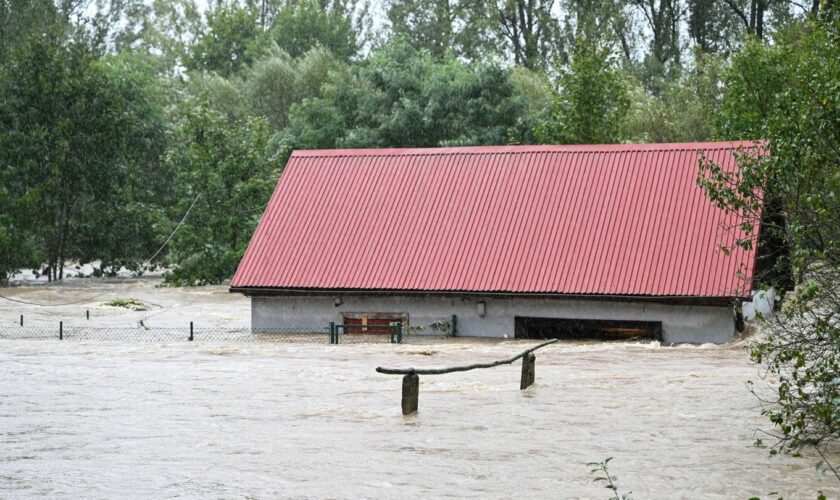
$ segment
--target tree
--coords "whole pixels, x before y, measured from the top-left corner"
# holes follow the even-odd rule
[[[296,147],[313,148],[352,147],[427,147],[451,144],[503,144],[513,139],[510,133],[515,129],[521,106],[509,77],[509,71],[493,65],[468,65],[450,57],[438,62],[426,51],[416,52],[404,42],[394,42],[373,54],[368,60],[354,67],[350,73],[333,73],[322,88],[323,97],[305,100],[291,107],[289,134]]]
[[[103,226],[109,222],[118,221],[143,198],[143,175],[151,172],[159,153],[162,110],[146,76],[132,71],[129,65],[116,60],[101,59],[85,39],[76,39],[64,42],[49,35],[33,35],[14,50],[6,64],[0,67],[0,145],[0,165],[6,177],[14,180],[5,186],[12,206],[30,212],[29,218],[15,218],[13,233],[36,239],[40,250],[48,265],[50,280],[63,278],[63,262],[68,258],[107,257],[134,257],[148,240],[148,232],[123,240],[122,226]]]
[[[725,1],[715,0],[688,0],[689,15],[688,20],[688,31],[691,39],[699,50],[707,54],[722,54],[727,55],[731,53],[737,48],[743,34],[744,30],[738,18],[732,14],[731,8],[727,6]]]
[[[754,39],[749,41],[731,59],[729,68],[724,74],[725,91],[719,114],[716,120],[717,138],[729,140],[751,139],[756,140],[766,139],[768,120],[787,111],[786,96],[789,76],[785,73],[792,68],[784,60],[789,57],[787,49],[780,47],[768,47]],[[765,286],[774,286],[781,289],[789,289],[794,285],[790,259],[791,248],[786,240],[784,228],[788,222],[783,206],[782,194],[777,192],[777,183],[769,183],[763,199],[763,226],[768,229],[762,232],[757,242],[758,250],[756,272]]]
[[[648,53],[644,61],[642,79],[649,89],[655,92],[659,91],[659,81],[680,68],[681,56],[680,25],[685,12],[680,0],[633,0],[633,4],[641,11],[651,34]]]
[[[566,18],[565,29],[566,45],[573,51],[578,40],[586,40],[589,44],[595,41],[614,50],[619,49],[626,63],[631,61],[637,49],[636,28],[631,9],[623,2],[615,0],[568,0],[569,13]]]
[[[840,142],[840,47],[837,43],[836,23],[809,23],[781,34],[773,47],[747,46],[744,54],[758,65],[734,64],[733,71],[759,72],[749,77],[735,79],[735,92],[739,82],[758,83],[760,75],[774,75],[765,82],[773,102],[766,106],[759,99],[759,112],[767,117],[756,123],[756,112],[745,106],[728,107],[726,113],[745,112],[747,120],[730,119],[727,123],[742,123],[766,140],[766,156],[746,154],[739,159],[739,172],[737,176],[710,162],[703,162],[700,182],[713,201],[723,208],[739,214],[743,221],[739,229],[749,236],[738,243],[746,248],[760,243],[760,237],[768,232],[790,249],[790,263],[796,275],[795,289],[785,295],[780,313],[764,322],[766,336],[751,344],[752,359],[779,381],[771,386],[775,391],[775,398],[766,402],[764,412],[777,429],[775,450],[792,451],[812,446],[826,458],[825,466],[840,478],[836,468],[831,468],[825,450],[840,438],[840,259],[840,152],[837,146]],[[760,235],[756,232],[759,220],[763,222]],[[772,60],[772,71],[762,64]]]
[[[622,121],[630,105],[625,78],[609,50],[582,39],[577,44],[570,69],[562,73],[560,79],[560,89],[552,105],[551,116],[542,123],[534,132],[536,137],[543,143],[578,144],[619,142]]]
[[[531,69],[543,69],[549,66],[562,52],[559,21],[551,14],[555,0],[493,0],[495,6],[491,12],[500,27],[499,37],[506,49],[512,54],[515,64]]]
[[[40,253],[34,233],[31,229],[33,227],[31,213],[27,209],[27,200],[13,199],[10,195],[8,187],[17,181],[13,176],[4,175],[9,171],[0,172],[0,228],[0,286],[6,286],[10,277],[24,267],[37,268],[42,262]]]
[[[550,116],[550,112],[555,93],[552,83],[544,73],[521,67],[515,67],[511,73],[510,80],[513,85],[515,98],[521,109],[515,126],[509,133],[509,143],[535,144],[540,142],[534,135],[534,130],[545,120]]]
[[[175,174],[178,200],[171,214],[171,220],[176,221],[189,211],[189,216],[173,238],[169,246],[168,261],[177,267],[166,275],[166,282],[175,285],[196,285],[219,283],[234,273],[279,176],[285,160],[284,150],[273,149],[270,130],[263,119],[248,119],[231,124],[226,117],[209,107],[206,98],[184,104],[179,126],[173,133],[171,144],[164,157],[164,165]]]
[[[720,58],[698,52],[695,62],[690,70],[681,71],[679,77],[665,82],[658,94],[650,93],[640,82],[634,81],[630,84],[630,106],[623,122],[621,136],[629,141],[647,143],[710,141],[718,135],[715,126],[723,100],[723,89],[722,80],[724,69],[724,61]]]
[[[242,8],[235,5],[223,6],[207,13],[207,29],[200,34],[190,50],[190,55],[186,65],[188,69],[215,72],[226,77],[237,74],[242,68],[250,65],[259,54],[266,41],[258,25],[257,11],[249,8]]]
[[[114,53],[143,52],[155,55],[159,63],[155,68],[159,72],[166,74],[174,74],[179,66],[189,64],[190,49],[202,29],[202,13],[195,0],[108,0],[99,2],[92,22],[108,32],[108,39],[112,40]]]
[[[314,47],[322,47],[328,49],[338,60],[347,61],[355,55],[358,49],[356,38],[351,19],[344,14],[340,9],[328,10],[312,0],[300,0],[288,4],[278,12],[274,21],[272,36],[278,47],[293,58],[300,57]]]
[[[765,33],[765,17],[773,0],[750,0],[748,5],[737,0],[724,0],[725,3],[743,24],[744,29],[759,40],[763,40]]]
[[[719,136],[724,139],[736,140],[743,139],[762,139],[766,122],[772,115],[777,114],[784,101],[786,80],[784,59],[786,55],[783,49],[768,47],[754,39],[746,43],[741,50],[731,58],[730,67],[724,76],[726,90],[717,125]]]
[[[258,61],[245,76],[245,87],[252,115],[265,117],[275,131],[280,131],[288,125],[288,113],[292,104],[297,103],[306,98],[313,98],[321,95],[321,87],[328,79],[331,72],[346,71],[345,66],[334,58],[328,50],[317,46],[297,59],[292,59],[283,52]]]
[[[387,13],[391,26],[391,37],[405,39],[418,49],[427,49],[436,59],[441,59],[450,51],[460,57],[472,60],[479,60],[496,52],[489,30],[490,21],[487,15],[485,2],[481,0],[388,0]]]
[[[52,0],[1,0],[0,5],[0,63],[12,51],[15,46],[21,43],[34,33],[53,32],[59,25],[63,24],[64,17]]]

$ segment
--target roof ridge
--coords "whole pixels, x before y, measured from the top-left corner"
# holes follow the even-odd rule
[[[292,156],[313,158],[318,157],[357,157],[378,156],[389,157],[451,155],[526,154],[549,153],[600,153],[674,151],[697,150],[729,150],[744,147],[761,147],[764,141],[747,141],[686,142],[674,143],[643,143],[584,145],[521,145],[477,146],[410,148],[382,148],[293,150]]]

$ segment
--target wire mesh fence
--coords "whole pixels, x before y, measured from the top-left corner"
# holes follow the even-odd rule
[[[142,342],[163,342],[182,341],[215,342],[295,342],[328,343],[328,332],[324,327],[301,328],[279,328],[253,332],[245,328],[192,327],[188,325],[180,328],[142,327],[95,327],[71,325],[60,323],[55,326],[32,326],[0,328],[0,339],[65,340],[137,341]]]
[[[96,327],[71,325],[59,322],[53,326],[38,325],[26,326],[0,327],[0,339],[43,340],[77,340],[152,342],[272,342],[295,343],[348,344],[410,343],[425,343],[443,338],[450,335],[433,335],[415,330],[407,329],[403,335],[398,336],[388,331],[365,331],[361,329],[337,329],[331,337],[330,326],[286,327],[263,329],[256,331],[244,328],[195,327],[189,324],[180,328],[140,327]]]

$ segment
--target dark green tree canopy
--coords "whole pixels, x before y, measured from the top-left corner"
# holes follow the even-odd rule
[[[289,3],[277,13],[272,31],[272,37],[280,49],[293,58],[300,57],[314,47],[322,47],[327,49],[339,60],[347,61],[356,55],[358,49],[356,37],[351,21],[342,10],[326,10],[314,0],[301,0]]]
[[[190,51],[190,56],[186,62],[187,69],[215,72],[226,77],[236,74],[244,67],[252,63],[255,55],[259,53],[260,45],[265,43],[264,36],[258,25],[258,11],[252,8],[243,8],[235,6],[223,6],[207,14],[207,29],[201,33]]]
[[[45,259],[55,278],[60,278],[59,263],[68,258],[86,259],[97,258],[107,259],[135,257],[148,248],[150,232],[145,228],[137,234],[124,225],[113,227],[104,225],[108,218],[120,218],[119,214],[152,196],[153,185],[144,187],[140,172],[154,173],[163,141],[162,110],[153,77],[134,71],[132,65],[121,59],[101,59],[84,40],[57,44],[50,36],[30,36],[25,43],[18,45],[0,72],[0,129],[0,165],[9,178],[3,180],[8,194],[30,207],[29,221],[33,236],[41,242]]]
[[[588,42],[580,42],[576,47],[570,70],[563,73],[560,78],[560,90],[552,106],[551,116],[540,125],[536,131],[536,135],[543,143],[559,143],[563,144],[578,143],[587,144],[621,142],[621,125],[630,104],[627,88],[624,77],[609,50]]]
[[[396,42],[378,51],[362,64],[355,66],[351,73],[335,74],[323,87],[323,97],[305,100],[291,108],[289,135],[297,148],[434,146],[450,144],[503,144],[515,139],[512,135],[522,103],[515,94],[509,71],[493,65],[467,65],[450,57],[438,62],[426,51],[414,51],[406,42]]]

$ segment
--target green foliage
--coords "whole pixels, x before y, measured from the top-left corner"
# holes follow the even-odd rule
[[[2,0],[0,4],[0,63],[11,54],[15,47],[24,43],[30,37],[35,34],[55,33],[64,29],[60,12],[53,0]]]
[[[0,172],[0,286],[6,285],[10,276],[24,267],[37,268],[42,262],[43,256],[39,253],[36,241],[28,226],[31,221],[31,215],[26,208],[26,203],[22,200],[13,200],[9,195],[6,185],[10,185],[13,181],[5,177],[4,172]]]
[[[126,299],[117,298],[103,304],[106,306],[115,307],[128,309],[136,311],[144,311],[148,310],[146,306],[142,302],[137,299],[132,298]]]
[[[432,56],[439,59],[445,56],[454,54],[459,57],[477,60],[497,52],[490,28],[499,24],[492,22],[494,6],[469,0],[387,0],[387,15],[391,25],[391,37],[407,40],[413,47],[428,50]]]
[[[717,57],[699,54],[693,70],[684,72],[677,78],[664,84],[659,94],[655,95],[646,90],[640,82],[634,82],[630,88],[630,106],[622,124],[621,136],[631,142],[651,143],[705,141],[711,140],[716,134],[714,126],[720,110],[723,90],[720,84],[723,70],[723,61]]]
[[[103,225],[120,218],[137,203],[144,203],[155,181],[145,185],[142,174],[154,174],[161,141],[162,114],[152,77],[133,70],[125,58],[101,59],[85,40],[60,41],[53,37],[37,35],[17,46],[0,70],[0,104],[0,164],[10,205],[26,215],[15,218],[13,234],[25,241],[36,240],[55,278],[62,276],[55,271],[66,258],[84,258],[92,253],[107,260],[113,252],[129,258],[142,252],[149,240],[146,225],[139,233],[123,232],[124,226],[112,227]]]
[[[387,46],[373,54],[369,59],[353,67],[350,73],[333,73],[322,88],[323,97],[306,100],[291,107],[289,135],[297,148],[436,146],[449,145],[502,144],[516,140],[510,133],[515,129],[522,104],[516,97],[509,71],[493,65],[468,65],[449,57],[439,63],[426,51],[416,52],[404,43],[396,43]]]
[[[588,144],[620,142],[621,123],[630,105],[625,77],[619,68],[615,59],[607,48],[599,47],[595,44],[582,41],[576,47],[570,70],[562,73],[560,79],[560,89],[552,105],[551,116],[542,122],[534,132],[537,138],[544,143],[577,144]]]
[[[315,47],[297,59],[292,59],[283,52],[258,61],[245,76],[245,91],[252,115],[265,117],[274,130],[281,131],[288,125],[288,114],[292,105],[306,99],[321,96],[321,88],[332,72],[346,72],[345,65],[336,60],[329,51],[320,47]]]
[[[515,126],[509,133],[509,143],[532,144],[540,143],[534,135],[534,130],[544,121],[548,119],[555,93],[554,89],[548,77],[543,73],[536,71],[529,70],[523,67],[515,67],[510,74],[510,80],[514,88],[514,95],[517,103],[522,106]]]
[[[598,483],[602,483],[604,487],[610,490],[612,495],[609,500],[632,500],[631,492],[625,493],[620,493],[617,483],[618,479],[617,476],[611,475],[609,468],[609,462],[614,458],[610,457],[602,462],[592,462],[587,464],[589,467],[594,467],[590,472],[596,476],[593,482]]]
[[[263,119],[252,119],[231,123],[221,114],[200,100],[185,104],[179,127],[174,131],[170,147],[164,157],[164,165],[175,173],[179,202],[173,207],[171,220],[176,220],[189,210],[189,216],[171,241],[169,259],[177,267],[165,277],[168,284],[187,285],[218,283],[233,275],[279,176],[285,158],[271,147],[271,132]]]
[[[179,65],[187,65],[189,57],[190,48],[201,31],[203,18],[201,7],[207,3],[194,0],[97,0],[97,7],[90,22],[106,31],[105,36],[113,45],[116,53],[150,54],[156,62],[152,67],[156,72],[166,75],[176,73]]]
[[[777,450],[794,450],[813,445],[820,451],[840,438],[840,388],[835,381],[840,370],[840,195],[840,100],[840,53],[836,24],[810,23],[781,34],[773,48],[748,44],[743,50],[756,64],[749,64],[737,55],[732,71],[745,71],[747,75],[731,74],[725,125],[767,139],[768,157],[746,155],[739,160],[740,174],[737,178],[713,163],[703,163],[701,183],[715,203],[742,216],[741,228],[750,236],[738,242],[746,248],[754,244],[759,219],[764,215],[762,231],[779,237],[790,253],[790,262],[797,276],[796,291],[787,295],[780,315],[766,319],[767,338],[757,341],[751,348],[752,358],[777,379],[776,397],[764,410],[779,431]],[[767,218],[767,210],[777,217]]]
[[[338,60],[347,61],[355,55],[358,50],[355,31],[350,20],[340,11],[323,9],[315,0],[301,0],[289,3],[277,13],[272,32],[272,37],[279,47],[293,58],[300,57],[315,47],[327,48]]]
[[[786,70],[790,69],[785,59],[791,55],[782,47],[765,45],[752,39],[732,57],[729,68],[723,78],[726,84],[726,89],[717,125],[719,137],[727,140],[760,139],[764,138],[766,120],[772,115],[778,114],[784,105]]]
[[[191,48],[190,57],[185,61],[188,69],[215,72],[226,77],[236,74],[244,67],[248,66],[264,49],[267,41],[258,25],[258,13],[255,9],[239,7],[235,5],[223,6],[207,14],[207,28],[198,38]]]
[[[246,81],[236,77],[226,78],[216,73],[210,72],[196,72],[191,73],[185,88],[187,95],[181,98],[187,102],[191,99],[204,99],[207,105],[223,115],[231,123],[243,120],[250,116],[252,112],[248,98]],[[181,116],[175,115],[171,120],[177,124]]]

